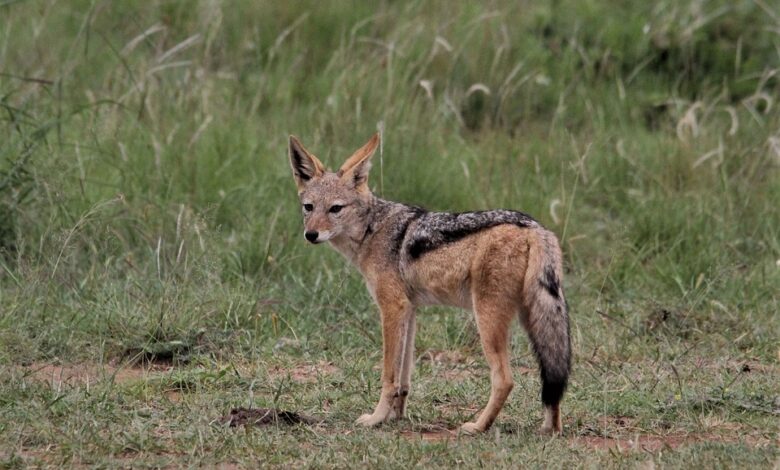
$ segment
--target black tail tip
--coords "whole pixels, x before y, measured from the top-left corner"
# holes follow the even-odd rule
[[[567,388],[567,380],[565,379],[551,380],[542,378],[542,401],[545,406],[555,406],[559,404]]]

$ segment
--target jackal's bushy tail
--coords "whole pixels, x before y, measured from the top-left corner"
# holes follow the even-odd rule
[[[568,310],[561,283],[562,275],[562,265],[560,248],[553,233],[541,229],[536,243],[532,243],[530,248],[524,288],[526,315],[524,323],[540,367],[542,386],[542,400],[545,406],[556,406],[561,400],[567,386],[571,365],[571,349]]]

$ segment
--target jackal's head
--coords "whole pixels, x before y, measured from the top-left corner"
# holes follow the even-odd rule
[[[314,155],[307,151],[296,137],[290,135],[289,148],[289,157],[304,216],[304,236],[309,242],[318,243],[341,237],[358,239],[365,234],[370,201],[373,197],[368,186],[368,175],[370,167],[370,159],[379,144],[379,135],[375,134],[367,143],[348,158],[337,172],[328,171]]]

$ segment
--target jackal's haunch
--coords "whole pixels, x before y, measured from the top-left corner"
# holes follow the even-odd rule
[[[485,356],[490,367],[491,391],[488,403],[476,421],[463,424],[462,430],[469,433],[484,431],[491,426],[513,387],[508,351],[509,325],[517,315],[528,334],[540,367],[542,387],[541,398],[545,408],[542,430],[549,433],[561,433],[560,402],[566,388],[570,371],[571,353],[567,305],[563,294],[561,253],[556,236],[525,213],[508,210],[495,210],[460,213],[429,212],[421,208],[383,200],[372,194],[367,183],[371,158],[379,143],[379,136],[375,135],[349,158],[337,172],[331,172],[294,137],[290,137],[289,156],[303,211],[306,240],[312,243],[328,242],[361,271],[370,293],[380,308],[383,337],[383,363],[381,396],[373,413],[361,416],[356,422],[369,427],[404,415],[415,359],[416,306],[442,304],[470,309],[474,312]]]

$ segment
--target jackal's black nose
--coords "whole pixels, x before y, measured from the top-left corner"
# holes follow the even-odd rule
[[[308,241],[313,243],[317,240],[318,236],[318,232],[316,231],[306,231],[304,235],[305,235],[305,237]]]

